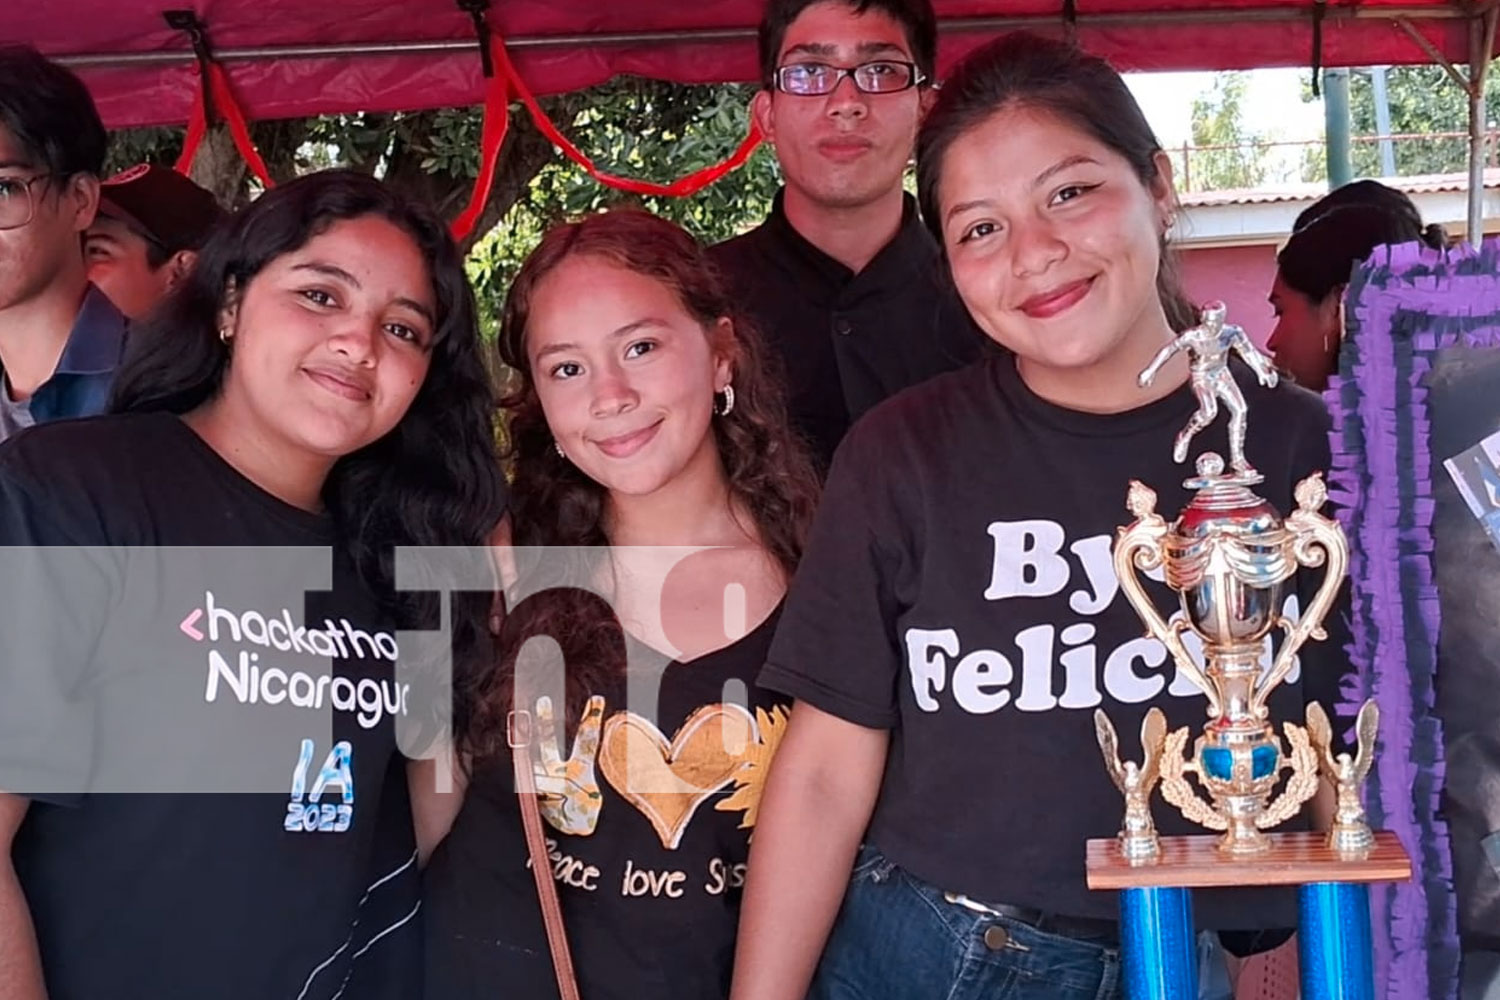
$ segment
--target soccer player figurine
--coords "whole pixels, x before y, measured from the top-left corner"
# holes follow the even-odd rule
[[[1191,439],[1216,419],[1220,400],[1230,415],[1230,464],[1240,479],[1259,477],[1244,455],[1247,407],[1245,399],[1230,370],[1229,359],[1231,351],[1238,353],[1266,387],[1275,387],[1279,378],[1269,358],[1258,350],[1239,325],[1225,324],[1226,308],[1221,301],[1207,303],[1202,312],[1200,325],[1187,329],[1159,352],[1137,379],[1142,388],[1149,386],[1163,364],[1179,351],[1187,351],[1190,359],[1191,387],[1200,407],[1174,441],[1173,458],[1178,464],[1186,460]]]

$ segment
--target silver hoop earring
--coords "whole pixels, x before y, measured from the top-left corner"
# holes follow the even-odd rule
[[[733,410],[735,403],[735,397],[732,385],[727,384],[722,391],[722,402],[715,400],[714,412],[720,416],[728,416]]]
[[[221,343],[227,345],[231,338],[231,331],[229,327],[226,326],[219,329],[218,334]]]

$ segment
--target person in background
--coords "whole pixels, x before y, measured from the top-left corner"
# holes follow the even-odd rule
[[[0,737],[0,998],[82,1000],[103,997],[360,1000],[418,994],[416,855],[400,735],[425,709],[407,698],[420,660],[402,630],[431,627],[437,608],[397,589],[395,548],[480,546],[504,514],[507,493],[494,442],[495,398],[461,259],[441,220],[362,173],[326,170],[269,190],[210,238],[186,282],[134,334],[107,415],[31,428],[0,447]],[[451,617],[455,661],[488,660],[485,614],[464,621]]]
[[[1438,225],[1424,226],[1417,208],[1404,193],[1366,179],[1346,185],[1330,193],[1299,215],[1292,235],[1277,256],[1278,270],[1269,296],[1277,321],[1267,345],[1279,367],[1308,389],[1322,392],[1337,369],[1343,331],[1342,301],[1352,270],[1379,246],[1421,241],[1430,248],[1440,249],[1448,245],[1445,231]]]
[[[124,347],[127,320],[103,293],[89,284],[83,253],[83,235],[95,217],[108,137],[88,91],[76,76],[25,46],[0,47],[0,440],[36,423],[103,412]]]
[[[139,320],[155,307],[189,273],[206,238],[226,216],[211,193],[177,171],[163,167],[144,164],[129,168],[102,183],[99,210],[86,235],[85,250],[88,277],[130,320]]]
[[[770,217],[758,228],[714,248],[711,255],[731,279],[737,298],[765,337],[787,383],[792,428],[808,440],[823,471],[849,426],[873,405],[900,390],[975,359],[986,345],[941,274],[940,255],[903,183],[918,125],[934,94],[936,19],[930,0],[769,0],[758,33],[763,89],[753,97],[752,115],[774,148],[786,184],[776,196]]]

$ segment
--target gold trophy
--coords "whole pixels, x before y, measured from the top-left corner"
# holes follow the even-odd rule
[[[1139,376],[1144,387],[1172,354],[1187,351],[1197,409],[1174,443],[1174,460],[1185,462],[1193,437],[1212,423],[1221,407],[1229,413],[1229,462],[1211,451],[1197,458],[1192,500],[1170,523],[1156,511],[1156,492],[1133,480],[1126,499],[1135,521],[1121,529],[1112,555],[1120,587],[1153,636],[1165,645],[1180,671],[1206,694],[1208,721],[1188,752],[1189,728],[1167,732],[1164,716],[1153,707],[1142,727],[1143,762],[1121,764],[1114,727],[1102,711],[1095,712],[1096,733],[1112,778],[1125,797],[1125,822],[1117,838],[1090,840],[1086,848],[1089,887],[1120,892],[1122,965],[1126,995],[1143,1000],[1175,1000],[1198,996],[1192,889],[1252,885],[1298,886],[1302,997],[1373,1000],[1374,980],[1367,882],[1409,879],[1410,861],[1392,833],[1370,831],[1358,794],[1372,766],[1378,714],[1370,701],[1358,713],[1358,754],[1335,754],[1328,718],[1317,704],[1307,706],[1307,726],[1285,721],[1279,733],[1268,716],[1267,699],[1290,671],[1306,641],[1327,637],[1322,626],[1345,576],[1349,548],[1338,524],[1319,513],[1328,495],[1319,473],[1294,487],[1297,509],[1284,517],[1251,489],[1263,480],[1244,456],[1247,404],[1228,367],[1230,354],[1238,353],[1266,386],[1274,386],[1278,375],[1240,329],[1226,323],[1223,304],[1213,303],[1203,313],[1201,324],[1180,334]],[[1338,808],[1329,834],[1264,832],[1292,818],[1318,788],[1320,771],[1337,790]],[[1150,789],[1158,777],[1164,798],[1189,820],[1222,836],[1157,836],[1150,812]],[[1295,623],[1282,614],[1284,592],[1299,569],[1322,567],[1325,573],[1315,596]],[[1159,570],[1181,606],[1168,622],[1147,595],[1139,575]],[[1285,634],[1268,669],[1262,667],[1267,638],[1278,628]],[[1202,663],[1191,656],[1183,636],[1191,630],[1202,643]]]
[[[1163,797],[1191,821],[1222,834],[1218,849],[1231,855],[1254,855],[1270,849],[1265,831],[1290,819],[1317,790],[1321,756],[1304,728],[1288,721],[1283,727],[1285,745],[1267,716],[1266,700],[1292,668],[1297,652],[1307,640],[1326,638],[1322,625],[1344,577],[1349,553],[1339,525],[1319,512],[1328,495],[1319,473],[1306,478],[1293,491],[1299,508],[1285,518],[1250,488],[1262,481],[1243,454],[1248,407],[1228,368],[1230,353],[1239,353],[1267,386],[1275,386],[1278,374],[1238,327],[1225,323],[1222,303],[1207,307],[1201,325],[1186,331],[1160,352],[1139,378],[1147,386],[1165,361],[1180,350],[1190,354],[1191,385],[1200,407],[1177,438],[1173,458],[1184,461],[1193,436],[1211,423],[1221,406],[1230,413],[1230,467],[1215,452],[1204,453],[1196,462],[1197,476],[1184,484],[1196,493],[1171,524],[1156,512],[1156,492],[1134,480],[1126,502],[1136,521],[1121,530],[1112,557],[1121,588],[1151,634],[1168,648],[1179,670],[1206,694],[1209,720],[1186,758],[1187,727],[1167,734],[1158,755]],[[1301,567],[1326,569],[1317,595],[1294,623],[1281,614],[1286,586]],[[1147,595],[1138,573],[1162,569],[1168,586],[1179,594],[1182,614],[1167,622]],[[1286,633],[1269,671],[1260,666],[1266,637],[1278,628]],[[1191,629],[1201,639],[1205,659],[1200,667],[1181,638]],[[1271,797],[1284,775],[1284,788]]]

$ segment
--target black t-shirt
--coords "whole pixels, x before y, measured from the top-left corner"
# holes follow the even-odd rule
[[[102,997],[330,998],[410,995],[419,945],[414,842],[394,719],[407,711],[394,634],[336,543],[331,520],[290,507],[241,476],[174,415],[146,414],[57,423],[21,433],[0,452],[0,691],[0,787],[32,799],[11,854],[35,924],[49,996],[56,1000],[95,1000]]]
[[[836,447],[852,423],[873,406],[897,392],[976,359],[991,344],[975,326],[943,273],[939,250],[919,218],[914,199],[906,197],[902,224],[895,237],[857,274],[807,241],[787,220],[779,193],[767,221],[749,233],[711,248],[712,257],[732,283],[739,304],[760,331],[786,382],[791,426],[810,443],[819,467],[826,470]]]
[[[689,662],[672,661],[632,640],[630,656],[632,679],[617,690],[593,696],[573,737],[559,745],[556,757],[568,763],[567,796],[542,800],[543,823],[581,993],[592,1000],[721,1000],[728,992],[749,841],[764,775],[786,722],[786,700],[751,686],[770,645],[776,614],[740,640]],[[477,765],[460,814],[423,875],[428,1000],[486,1000],[503,994],[535,1000],[558,996],[524,836],[509,758]],[[657,711],[650,712],[641,690],[656,690]],[[559,787],[538,773],[538,790]]]
[[[1125,505],[1128,482],[1137,478],[1159,492],[1158,511],[1170,520],[1189,499],[1188,468],[1171,462],[1172,439],[1196,407],[1188,387],[1123,415],[1093,415],[1052,406],[1025,387],[1010,358],[996,358],[934,380],[882,405],[854,428],[837,457],[761,683],[863,726],[892,729],[889,758],[868,837],[898,864],[947,891],[1072,916],[1110,918],[1118,911],[1114,893],[1088,891],[1085,884],[1085,840],[1117,833],[1123,816],[1122,798],[1108,777],[1094,734],[1092,711],[1102,705],[1121,734],[1121,756],[1139,758],[1139,727],[1147,707],[1162,706],[1171,725],[1202,729],[1206,700],[1170,663],[1119,591],[1110,555],[1117,528],[1130,521]],[[1288,385],[1266,391],[1241,368],[1236,373],[1251,407],[1247,456],[1266,478],[1257,491],[1286,513],[1296,481],[1328,466],[1327,415],[1317,397]],[[1195,908],[1204,925],[1228,929],[1294,925],[1290,893],[1197,893]],[[1326,706],[1345,668],[1341,644],[1334,638],[1303,647],[1299,676],[1311,676]],[[1303,684],[1287,683],[1271,696],[1272,719],[1301,721]],[[1156,797],[1154,812],[1164,834],[1199,832]],[[1223,419],[1194,440],[1194,452],[1228,452]],[[1168,614],[1176,604],[1164,585],[1150,585]],[[1297,578],[1309,600],[1318,578],[1305,571]]]

